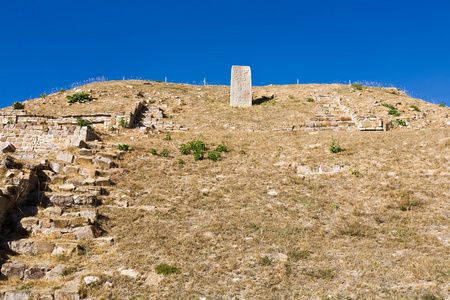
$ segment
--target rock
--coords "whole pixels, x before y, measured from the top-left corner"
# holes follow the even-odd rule
[[[50,281],[55,281],[61,279],[65,270],[69,267],[65,266],[67,265],[61,264],[55,267],[48,272],[45,278]]]
[[[15,176],[15,172],[11,171],[9,171],[5,174],[5,178],[13,178]]]
[[[26,218],[22,218],[20,221],[21,227],[28,231],[33,231],[31,230],[39,224],[39,219],[34,217],[28,217]]]
[[[95,180],[95,185],[98,186],[110,186],[112,185],[109,177],[100,177]]]
[[[79,212],[80,216],[86,218],[92,223],[97,219],[98,214],[97,210],[84,210]]]
[[[22,279],[24,276],[25,268],[25,264],[21,262],[17,261],[14,261],[3,264],[1,268],[1,273],[7,277],[7,278],[11,279],[15,278],[16,279]]]
[[[23,240],[11,241],[7,243],[10,250],[20,254],[24,254],[31,255],[36,253],[36,247],[34,242],[26,239]]]
[[[113,167],[114,167],[114,163],[110,159],[99,156],[98,156],[93,160],[94,164],[94,165],[98,166],[103,169],[109,169]]]
[[[74,161],[74,157],[73,155],[62,152],[59,152],[56,157],[57,160],[63,161],[68,163],[72,163]]]
[[[71,281],[65,284],[61,289],[56,291],[55,294],[55,300],[78,300],[80,299],[78,291],[79,291],[79,284],[76,282]]]
[[[92,194],[87,194],[83,195],[73,195],[73,200],[74,204],[81,205],[94,205],[97,203],[97,199],[96,195]]]
[[[79,173],[80,167],[76,166],[66,166],[63,168],[63,172],[67,175],[77,175]]]
[[[273,190],[270,190],[270,192],[269,190],[267,194],[271,196],[277,196],[278,194],[279,193]]]
[[[51,267],[47,264],[37,264],[33,265],[29,268],[25,270],[24,274],[24,278],[25,280],[29,280],[40,279],[45,277],[47,272],[50,268]]]
[[[71,146],[79,148],[86,148],[87,146],[86,142],[78,138],[75,138],[71,140]]]
[[[51,255],[62,255],[71,254],[77,252],[78,248],[78,245],[75,243],[56,243],[52,253]]]
[[[86,178],[82,183],[83,186],[94,186],[96,182],[97,181],[93,178]]]
[[[157,286],[163,279],[162,277],[155,273],[151,273],[147,278],[144,284],[144,285],[153,286]]]
[[[35,254],[51,254],[53,251],[55,245],[53,242],[41,241],[36,241],[34,242],[35,248]]]
[[[75,163],[81,165],[91,165],[92,163],[92,157],[88,156],[80,156],[75,158]]]
[[[50,202],[54,205],[67,208],[71,207],[74,201],[73,199],[73,195],[71,194],[53,194],[50,198]]]
[[[58,190],[59,189],[63,191],[73,191],[75,190],[75,186],[72,184],[63,184],[65,185],[58,186]]]
[[[59,207],[47,207],[43,212],[44,215],[49,218],[52,218],[61,216],[62,212],[62,209]]]
[[[9,291],[7,292],[6,292],[3,299],[6,300],[26,300],[31,299],[31,291]]]
[[[79,150],[79,154],[82,156],[91,156],[95,153],[93,149],[92,149],[83,148]]]
[[[121,271],[121,275],[126,276],[132,277],[133,278],[137,278],[140,274],[140,273],[133,269],[126,269]]]
[[[0,152],[3,153],[12,153],[16,151],[16,149],[14,145],[10,143],[0,143]]]
[[[49,167],[50,165],[51,170],[56,173],[58,173],[62,171],[63,167],[63,165],[57,162],[50,162]]]
[[[66,180],[66,176],[64,175],[56,175],[51,177],[51,183],[56,184],[64,184]]]
[[[98,237],[100,238],[96,238],[93,240],[96,244],[103,245],[113,245],[114,243],[114,238],[112,237]]]
[[[74,229],[74,233],[77,239],[91,239],[95,238],[95,230],[94,226],[88,225],[90,226],[79,227]]]
[[[99,282],[99,277],[93,276],[87,276],[83,278],[84,281],[86,285],[88,285]]]

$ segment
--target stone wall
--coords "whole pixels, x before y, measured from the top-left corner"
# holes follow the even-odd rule
[[[76,146],[79,141],[89,141],[95,139],[95,134],[86,127],[82,127],[74,125],[49,125],[19,124],[0,124],[0,142],[13,144],[18,151],[33,151],[37,153],[46,153],[50,151],[55,151],[72,145]]]

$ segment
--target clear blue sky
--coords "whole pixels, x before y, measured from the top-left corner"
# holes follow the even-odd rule
[[[169,82],[200,83],[203,79],[212,84],[229,84],[232,65],[251,65],[253,85],[283,84],[306,83],[329,83],[367,80],[402,87],[417,97],[432,102],[450,104],[450,1],[444,1],[346,0],[338,1],[264,1],[229,0],[225,1],[181,1],[161,0],[157,1],[33,0],[0,0],[0,107],[8,106],[15,101],[21,101],[91,78],[103,76],[109,79],[134,78],[161,80],[167,77]]]

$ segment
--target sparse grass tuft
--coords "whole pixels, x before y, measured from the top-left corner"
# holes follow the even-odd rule
[[[215,151],[211,151],[209,152],[208,153],[208,157],[207,155],[208,159],[209,159],[215,162],[216,161],[219,159],[221,154],[219,153],[221,152]]]
[[[171,138],[171,133],[169,132],[167,132],[165,138],[164,136],[163,140],[168,141],[169,141],[173,138]]]
[[[337,153],[343,151],[343,150],[339,144],[339,142],[334,140],[333,138],[332,141],[332,142],[329,148],[332,153]]]
[[[215,150],[215,151],[220,153],[221,152],[228,152],[228,150],[226,146],[222,140],[222,143],[217,146]]]
[[[93,123],[89,120],[83,119],[82,118],[78,118],[76,124],[81,127],[85,126],[90,129],[92,130],[93,129],[92,124]]]
[[[352,83],[351,86],[356,90],[363,90],[363,85],[360,83]]]
[[[310,253],[309,251],[305,250],[298,251],[294,250],[290,251],[287,254],[288,257],[291,261],[296,262],[301,259],[305,259],[309,257]]]
[[[309,102],[315,102],[315,100],[313,98],[309,97],[309,99],[308,97],[306,101]]]
[[[171,266],[167,264],[163,263],[158,265],[155,267],[155,272],[158,274],[165,275],[169,275],[178,273],[180,270],[180,269],[174,266]]]
[[[161,156],[164,157],[168,157],[169,155],[169,151],[167,149],[163,149],[161,153]]]
[[[128,119],[127,119],[123,117],[122,117],[119,122],[119,126],[121,126],[122,128],[126,128],[129,126],[129,122]]]
[[[329,269],[324,269],[326,270],[319,270],[315,271],[313,270],[309,271],[307,270],[303,270],[302,274],[316,278],[323,279],[332,279],[336,276],[334,271]]]
[[[274,262],[274,261],[271,257],[270,259],[267,255],[259,259],[258,264],[262,266],[272,266]]]
[[[117,144],[117,148],[120,150],[125,151],[130,151],[132,150],[132,146],[131,148],[128,144]]]
[[[420,112],[420,110],[417,106],[413,105],[411,105],[410,108],[413,108],[415,111]]]
[[[406,122],[405,121],[401,119],[397,119],[396,122],[398,125],[402,126],[406,126]]]

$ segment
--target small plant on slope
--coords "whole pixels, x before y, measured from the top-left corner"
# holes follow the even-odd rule
[[[160,264],[155,267],[155,271],[157,274],[168,275],[177,273],[181,270],[179,268],[162,263],[163,264]]]
[[[92,122],[89,120],[84,119],[80,118],[78,118],[77,121],[77,125],[82,127],[85,126],[92,130],[93,129],[92,126]]]
[[[12,107],[14,110],[19,109],[23,109],[24,107],[25,106],[21,103],[17,101],[13,103],[12,106]]]
[[[132,146],[131,148],[128,144],[118,144],[117,146],[119,150],[126,151],[128,151],[132,150]]]
[[[66,96],[68,100],[68,103],[75,103],[77,102],[82,103],[89,102],[90,100],[90,94],[89,94],[82,92],[81,93],[77,93],[73,95],[70,95]]]
[[[337,153],[342,151],[342,149],[338,142],[333,139],[329,149],[333,153]]]

